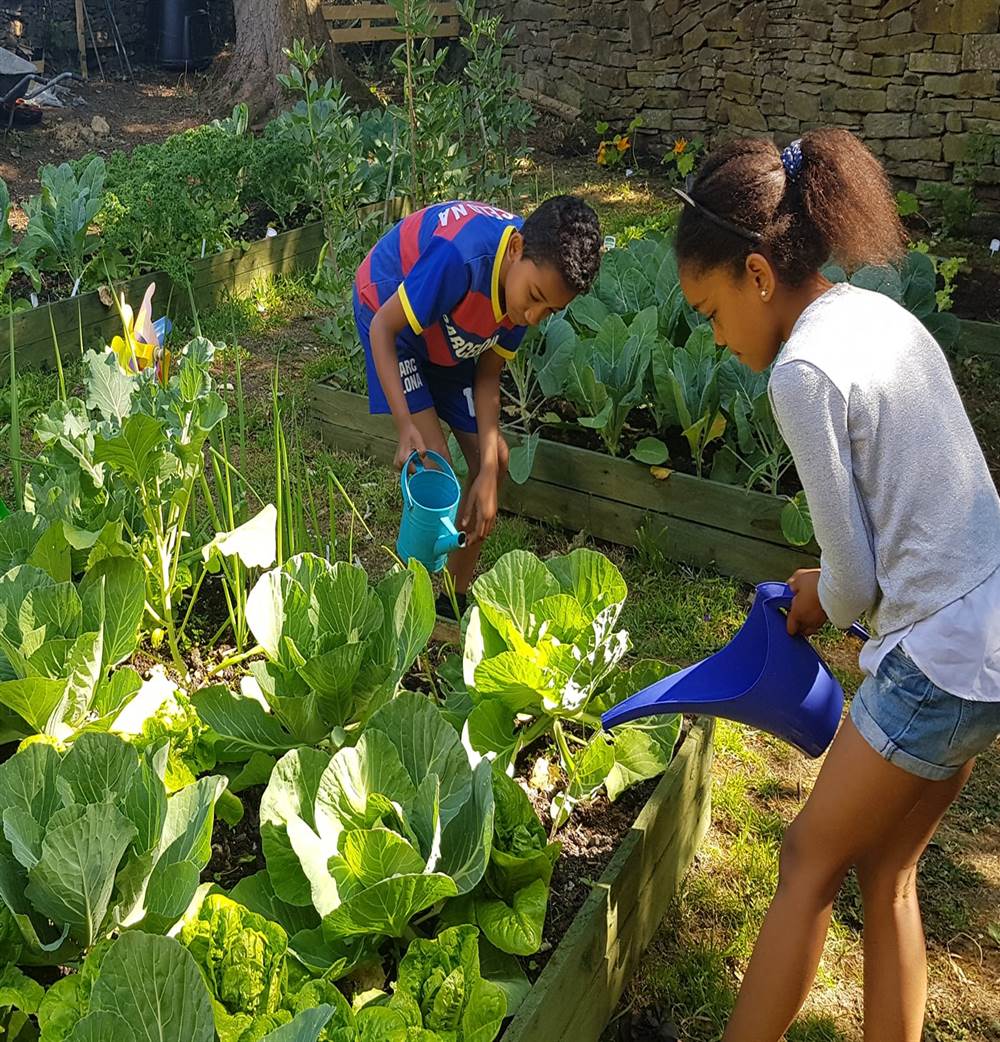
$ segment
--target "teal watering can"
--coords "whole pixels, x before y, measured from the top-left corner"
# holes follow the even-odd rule
[[[456,530],[455,523],[461,495],[461,486],[453,470],[445,458],[436,452],[429,451],[425,454],[436,462],[439,469],[428,468],[415,451],[403,467],[400,480],[403,500],[403,511],[396,547],[400,560],[407,561],[412,558],[419,561],[432,573],[442,570],[450,553],[466,545],[466,533]]]

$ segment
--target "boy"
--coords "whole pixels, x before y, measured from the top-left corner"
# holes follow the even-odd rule
[[[413,452],[435,451],[450,459],[442,422],[451,428],[467,462],[469,475],[458,518],[469,542],[448,559],[460,611],[464,611],[467,592],[483,543],[495,521],[500,487],[507,470],[508,448],[500,432],[500,376],[505,360],[512,358],[529,325],[536,325],[589,289],[599,269],[601,241],[596,213],[579,198],[565,195],[548,199],[527,220],[480,202],[452,202],[433,205],[402,220],[376,244],[357,272],[353,296],[356,324],[365,352],[371,414],[391,413],[400,439],[394,465],[400,470]],[[450,601],[443,593],[436,602],[439,615],[454,616]]]

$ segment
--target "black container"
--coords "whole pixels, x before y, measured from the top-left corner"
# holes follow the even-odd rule
[[[160,20],[158,40],[158,53],[160,66],[173,69],[199,69],[209,64],[212,54],[210,21],[204,0],[160,0]]]

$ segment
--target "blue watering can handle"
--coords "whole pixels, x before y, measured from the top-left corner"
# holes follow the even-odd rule
[[[786,584],[780,584],[785,588],[783,593],[769,598],[768,603],[787,609],[791,607],[792,602],[794,595],[790,587]],[[866,642],[870,637],[870,634],[859,623],[855,622],[848,628],[847,632]]]
[[[410,466],[413,465],[417,472],[426,469],[425,464],[418,452],[413,452],[407,460],[401,471],[400,485],[404,503],[407,507],[411,506],[411,498],[409,494],[408,482]],[[446,472],[453,472],[448,460],[438,453],[432,450],[426,450],[425,456],[430,457],[440,464],[442,470]]]

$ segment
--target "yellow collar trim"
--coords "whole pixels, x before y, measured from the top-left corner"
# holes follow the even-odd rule
[[[515,229],[515,225],[508,225],[502,234],[493,263],[491,286],[491,294],[494,319],[498,324],[504,319],[504,313],[501,308],[499,293],[499,281],[502,262],[511,236]]]

